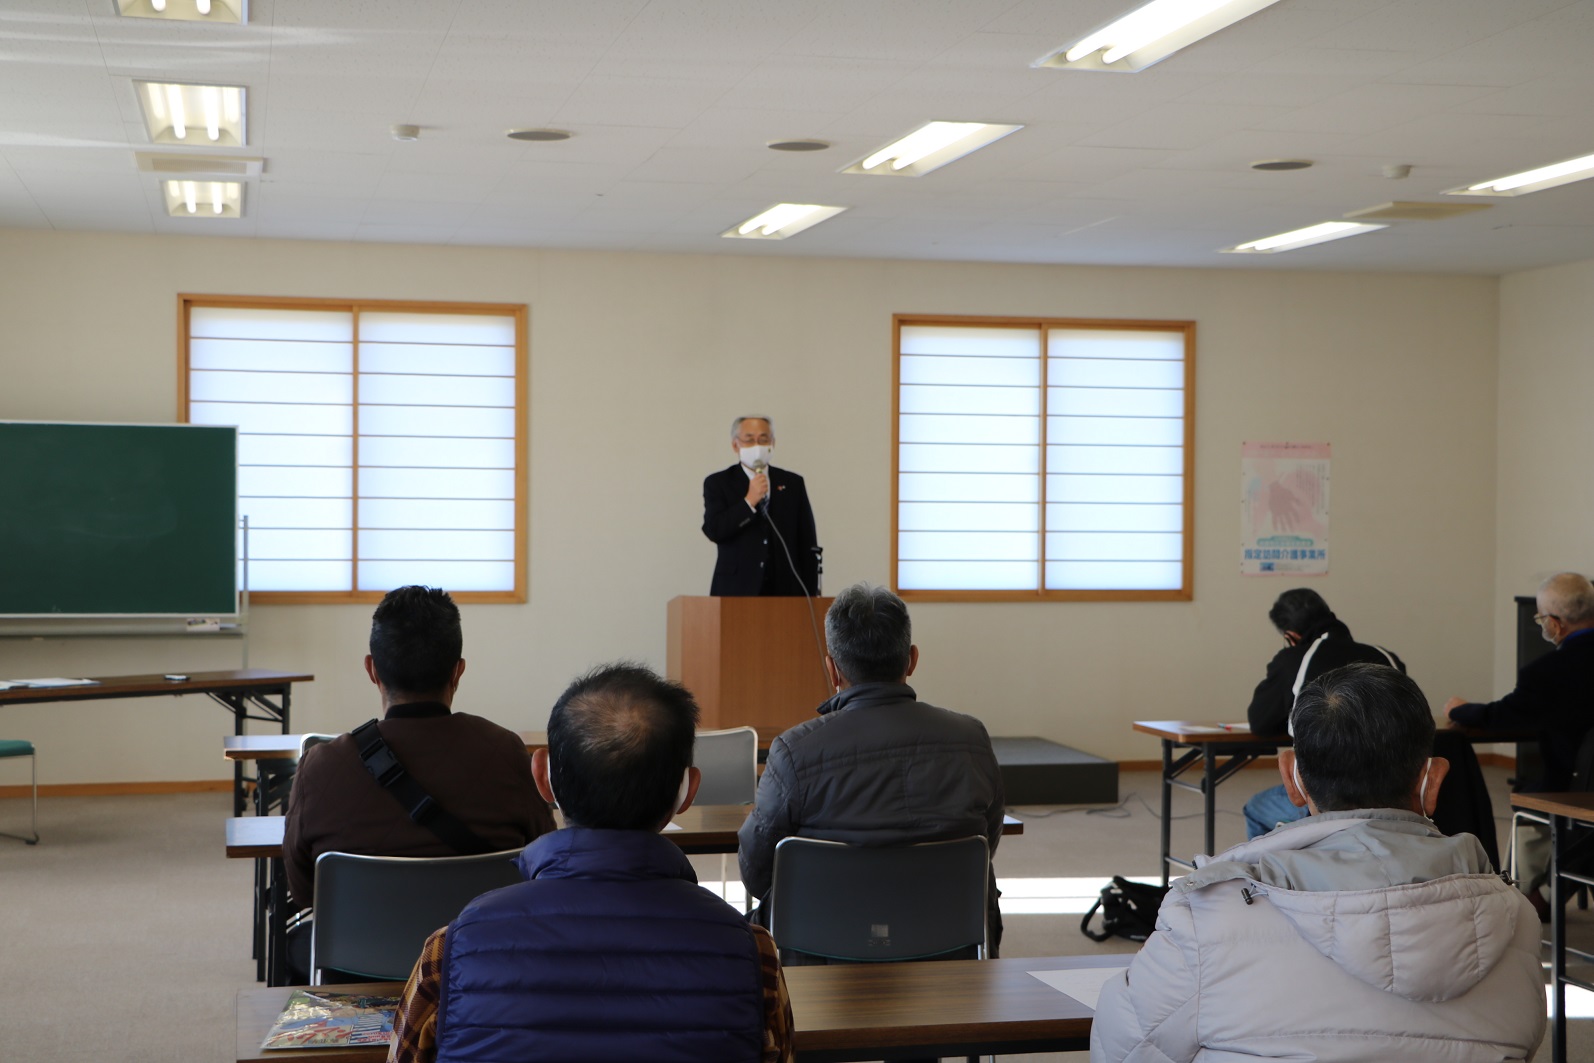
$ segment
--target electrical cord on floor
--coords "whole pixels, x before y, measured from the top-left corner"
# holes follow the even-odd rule
[[[1048,818],[1055,815],[1081,812],[1087,815],[1097,815],[1115,819],[1129,818],[1133,814],[1131,809],[1126,807],[1131,799],[1136,801],[1156,820],[1161,821],[1161,814],[1153,809],[1137,791],[1133,791],[1123,797],[1116,805],[1106,806],[1079,806],[1040,811],[1026,809],[1022,814],[1022,818],[1029,819]],[[1204,813],[1199,812],[1172,816],[1173,821],[1203,818]],[[1217,815],[1242,817],[1242,813],[1218,808]]]

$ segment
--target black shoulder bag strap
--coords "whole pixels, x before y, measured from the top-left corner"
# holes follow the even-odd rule
[[[405,809],[410,819],[436,835],[461,855],[476,855],[495,851],[492,846],[439,804],[422,788],[397,759],[379,732],[378,721],[373,718],[351,732],[364,766],[374,779]]]

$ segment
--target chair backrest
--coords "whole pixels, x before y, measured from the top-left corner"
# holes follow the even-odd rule
[[[924,959],[973,948],[984,957],[989,856],[985,838],[975,837],[898,846],[867,847],[800,837],[785,838],[776,845],[773,882],[769,900],[772,933],[780,949],[854,962]]]
[[[754,800],[757,786],[757,730],[745,726],[732,729],[697,731],[694,751],[694,765],[699,768],[702,780],[694,803],[700,805],[729,805],[749,803]]]
[[[1573,776],[1570,789],[1576,792],[1594,791],[1594,726],[1585,734],[1574,757]]]
[[[409,975],[429,934],[451,922],[471,900],[485,892],[524,880],[516,861],[521,849],[471,856],[424,858],[368,856],[327,851],[316,859],[311,947],[311,984],[322,984],[322,971],[332,969],[374,980],[405,980]]]
[[[305,733],[301,735],[299,755],[301,759],[305,752],[312,747],[332,741],[337,735],[317,733]]]

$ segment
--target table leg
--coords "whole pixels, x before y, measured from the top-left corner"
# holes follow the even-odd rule
[[[1204,773],[1202,785],[1204,804],[1204,834],[1205,854],[1212,855],[1215,851],[1215,793],[1218,782],[1216,767],[1217,763],[1214,744],[1208,743],[1203,745]]]
[[[256,961],[256,981],[264,982],[266,975],[266,930],[269,904],[268,887],[268,861],[264,859],[254,859],[254,891],[252,899],[254,911],[252,934],[252,956]]]
[[[1170,880],[1171,831],[1172,813],[1173,765],[1173,745],[1170,739],[1162,739],[1161,815],[1160,834],[1160,846],[1162,885],[1167,888]]]
[[[280,724],[282,734],[292,734],[290,720],[291,684],[277,689],[252,689],[205,691],[208,696],[234,715],[235,737],[245,734],[245,721],[250,719]],[[234,760],[233,817],[243,816],[246,807],[244,763]],[[279,698],[279,704],[273,704],[267,696],[274,694]],[[260,709],[261,715],[250,714],[251,706]]]
[[[266,982],[269,987],[288,985],[286,936],[287,906],[286,895],[285,870],[281,856],[270,859],[269,906],[266,935]]]
[[[246,805],[243,772],[243,761],[234,759],[233,818],[243,816]],[[233,711],[235,727],[235,736],[243,736],[246,711],[241,699],[236,705],[227,705]],[[224,705],[229,704],[223,700]]]
[[[1570,835],[1571,819],[1552,814],[1549,877],[1551,889],[1552,992],[1552,1060],[1556,1063],[1567,1063],[1566,1028],[1566,950],[1564,909],[1566,901],[1566,888],[1561,876],[1562,839]]]

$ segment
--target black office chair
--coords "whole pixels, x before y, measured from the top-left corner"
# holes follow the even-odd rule
[[[479,855],[435,858],[380,857],[331,852],[321,854],[316,861],[310,956],[311,984],[322,985],[329,972],[357,976],[357,980],[400,981],[408,978],[428,935],[453,921],[471,900],[490,890],[525,881],[516,861],[521,849]]]
[[[776,845],[773,882],[769,897],[771,931],[781,951],[783,963],[824,962],[873,962],[934,959],[984,958],[986,945],[986,904],[990,861],[985,838],[973,837],[908,845],[872,847],[798,837],[785,838]]]

